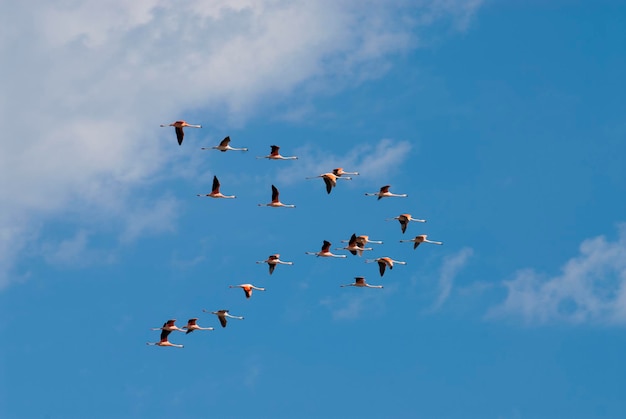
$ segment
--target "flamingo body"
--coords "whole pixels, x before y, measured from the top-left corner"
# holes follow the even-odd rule
[[[156,342],[147,342],[146,344],[151,346],[174,347],[183,348],[183,345],[179,344],[176,344],[169,342],[168,337],[173,330],[177,330],[183,332],[183,330],[175,326],[175,319],[172,319],[165,322],[162,327],[158,328],[152,328],[152,330],[161,330],[160,341]]]
[[[357,172],[347,172],[342,168],[336,168],[332,170],[332,172],[333,174],[338,177],[342,177],[344,175],[359,175],[359,173]]]
[[[248,148],[234,148],[230,146],[230,140],[231,142],[230,136],[226,136],[217,146],[213,146],[209,148],[205,147],[200,148],[203,150],[213,149],[218,150],[222,152],[231,151],[248,151]]]
[[[332,190],[336,185],[336,182],[338,178],[339,177],[332,173],[325,173],[320,175],[312,177],[308,177],[307,179],[322,178],[324,181],[326,188],[327,193],[330,194]],[[351,178],[349,177],[345,177],[342,179],[351,180]]]
[[[291,265],[293,265],[293,262],[285,262],[280,260],[280,255],[278,254],[274,254],[269,256],[267,260],[261,261],[257,261],[256,263],[258,264],[263,263],[267,263],[269,267],[269,274],[271,275],[275,269],[278,264]]]
[[[180,328],[179,328],[175,325],[176,319],[170,319],[165,322],[162,327],[156,328],[152,328],[152,330],[164,330],[169,332],[174,331],[178,331],[183,332],[185,331]]]
[[[269,155],[265,156],[258,156],[257,159],[262,158],[266,158],[270,160],[295,160],[299,158],[296,156],[286,156],[288,157],[283,156],[279,153],[280,147],[276,145],[271,145],[271,151]]]
[[[411,214],[405,213],[407,214],[401,214],[396,217],[391,218],[386,221],[393,220],[398,220],[401,226],[401,230],[403,234],[404,234],[410,221],[425,223],[426,221],[427,220],[412,218]]]
[[[227,318],[232,318],[242,320],[245,318],[242,316],[236,316],[230,315],[229,310],[221,309],[223,310],[214,311],[210,311],[203,309],[203,312],[212,313],[210,314],[215,314],[218,318],[222,327],[225,328],[227,324]]]
[[[380,188],[379,192],[371,193],[365,193],[366,196],[377,196],[379,200],[386,197],[406,197],[409,195],[405,194],[397,194],[389,192],[390,185],[385,185]]]
[[[377,262],[377,263],[379,267],[379,272],[381,277],[383,276],[387,267],[391,270],[393,269],[394,264],[400,264],[405,265],[406,263],[407,262],[394,260],[389,257],[382,257],[374,259],[364,261],[367,263],[373,262]]]
[[[382,290],[383,286],[381,285],[370,285],[366,282],[364,277],[355,277],[355,282],[353,283],[348,284],[340,285],[340,287],[346,287],[351,286],[358,287],[377,288],[381,288]]]
[[[307,254],[311,255],[315,255],[318,257],[329,257],[342,258],[346,258],[346,255],[338,255],[331,253],[330,249],[331,245],[331,242],[324,240],[323,243],[321,250],[318,252],[304,252]]]
[[[190,320],[189,318],[187,325],[182,327],[182,329],[186,329],[186,334],[192,333],[196,330],[207,330],[211,331],[215,329],[212,327],[208,327],[204,328],[199,326],[197,323],[198,318],[191,318]]]
[[[383,244],[383,242],[382,241],[372,240],[369,239],[369,236],[365,235],[358,235],[360,236],[356,236],[357,244],[362,247],[363,247],[368,243],[379,244]],[[349,244],[349,240],[342,240],[342,242],[348,242]]]
[[[406,240],[400,240],[400,242],[412,242],[414,243],[413,247],[414,251],[421,243],[429,243],[439,245],[443,245],[443,242],[439,241],[435,241],[429,240],[427,239],[427,235],[423,234],[425,235],[418,235],[413,238],[414,239]]]
[[[270,203],[266,204],[257,204],[260,206],[276,207],[295,208],[295,205],[291,204],[283,204],[279,199],[279,191],[273,184],[272,187],[272,200]]]
[[[237,197],[233,195],[225,195],[220,192],[220,183],[217,177],[215,175],[213,179],[212,189],[211,193],[207,194],[197,194],[197,196],[204,196],[212,198],[220,198],[233,199]]]
[[[251,284],[242,284],[238,285],[230,285],[229,288],[240,288],[244,290],[245,296],[248,300],[252,295],[252,291],[255,290],[261,291],[265,291],[265,288],[263,288],[257,287]]]
[[[163,127],[167,127],[171,126],[175,128],[175,131],[177,139],[179,146],[183,144],[182,143],[184,138],[184,133],[183,129],[184,127],[195,128],[201,128],[201,125],[193,125],[189,124],[185,121],[181,120],[174,122],[170,124],[162,124],[159,126]]]
[[[347,246],[342,248],[338,248],[335,250],[348,250],[351,254],[355,255],[362,256],[363,251],[370,250],[374,250],[371,248],[365,248],[363,242],[360,242],[358,238],[354,232],[349,240]]]

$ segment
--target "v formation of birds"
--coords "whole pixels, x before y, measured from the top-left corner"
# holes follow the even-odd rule
[[[176,325],[176,319],[169,319],[160,327],[151,329],[160,331],[160,340],[155,342],[147,342],[147,345],[183,348],[182,344],[172,343],[168,340],[171,332],[176,331],[188,334],[195,331],[213,331],[214,327],[201,327],[198,323],[199,318],[193,317],[188,320],[187,325],[180,328]],[[348,245],[333,250],[347,250],[350,254],[360,257],[367,251],[373,251],[374,247],[367,247],[368,244],[383,244],[382,241],[372,240],[366,235],[357,236],[355,232],[348,240],[341,240]],[[340,168],[336,168],[316,176],[307,177],[306,179],[322,178],[328,195],[337,186],[338,180],[353,180],[352,176],[358,176],[359,172],[347,172]],[[380,277],[383,277],[387,269],[392,270],[395,265],[404,265],[408,263],[386,256],[364,260],[367,263],[377,263]],[[332,252],[332,243],[324,239],[319,251],[307,251],[306,254],[318,257],[333,258],[347,258],[347,254],[337,254]],[[221,308],[214,311],[203,309],[203,312],[217,316],[221,326],[225,329],[229,319],[243,320],[244,316],[232,315],[228,309]],[[178,144],[182,145],[184,137],[183,128],[201,128],[201,125],[193,125],[181,120],[168,124],[162,124],[161,127],[174,127]],[[407,226],[412,222],[426,223],[424,219],[413,218],[411,214],[404,213],[386,220],[399,222],[402,234],[406,234]],[[278,189],[275,185],[271,185],[271,201],[267,203],[258,203],[259,206],[295,208],[295,204],[286,204],[281,202],[279,198],[280,194]],[[267,264],[271,276],[278,265],[293,265],[292,261],[282,261],[279,254],[272,254],[265,260],[255,262],[259,264]],[[205,194],[198,194],[199,197],[234,199],[236,195],[223,195],[220,190],[221,185],[218,178],[214,175],[211,193]],[[376,196],[378,200],[391,197],[404,198],[408,194],[399,194],[390,192],[390,185],[384,185],[376,192],[366,192],[365,196]],[[217,150],[221,152],[232,151],[248,151],[248,148],[238,148],[229,146],[231,140],[228,135],[218,145],[210,147],[203,147],[202,150]],[[271,160],[297,160],[298,156],[281,156],[280,147],[272,144],[270,154],[263,156],[257,156],[257,159],[265,158]],[[382,289],[384,285],[370,285],[363,276],[355,276],[354,282],[338,285],[342,287],[374,288]],[[444,242],[429,240],[427,234],[420,234],[411,239],[400,240],[400,242],[412,242],[414,250],[422,243],[441,245]],[[239,288],[243,290],[246,299],[251,299],[253,291],[265,291],[266,289],[249,283],[229,285],[229,288]]]

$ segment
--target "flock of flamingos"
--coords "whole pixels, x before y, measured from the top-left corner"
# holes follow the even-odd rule
[[[183,348],[182,344],[170,343],[169,336],[173,330],[188,334],[197,330],[214,330],[214,327],[201,327],[197,324],[198,318],[190,318],[185,326],[177,327],[175,318],[168,320],[160,327],[151,329],[156,331],[160,330],[160,340],[156,342],[148,342],[147,345],[176,347]],[[341,240],[348,245],[334,250],[347,250],[353,255],[362,256],[363,252],[374,250],[365,246],[369,243],[382,245],[382,241],[370,240],[368,236],[352,234],[350,240]],[[353,179],[346,175],[358,176],[359,172],[347,172],[340,168],[336,168],[331,171],[320,175],[306,178],[311,179],[319,178],[323,179],[327,193],[330,194],[339,179],[348,180]],[[393,269],[395,263],[403,266],[407,262],[395,260],[389,257],[381,257],[373,259],[365,259],[366,263],[377,263],[379,268],[379,275],[383,276],[387,268]],[[183,120],[161,125],[161,127],[174,127],[178,143],[182,146],[184,135],[183,128],[201,128],[201,125],[190,125]],[[307,254],[322,257],[347,258],[346,254],[335,254],[331,252],[331,242],[324,240],[319,252],[304,252]],[[258,204],[259,206],[295,208],[294,204],[285,204],[280,201],[278,188],[272,184],[271,202]],[[228,318],[242,320],[245,317],[232,315],[225,309],[211,311],[202,309],[204,312],[216,315],[222,327],[226,327]],[[294,262],[280,261],[280,254],[272,254],[265,260],[255,262],[259,264],[268,264],[270,276],[279,264],[290,265]],[[225,195],[220,192],[220,182],[214,175],[211,193],[197,195],[213,198],[234,199],[235,195]],[[387,220],[397,220],[400,224],[403,235],[410,222],[426,222],[426,220],[414,218],[409,214],[401,214]],[[201,149],[206,150],[216,149],[222,152],[231,151],[248,151],[248,148],[235,148],[230,146],[230,137],[226,136],[217,146]],[[365,193],[366,196],[376,196],[380,199],[390,197],[407,197],[407,194],[396,194],[389,191],[391,185],[385,185],[377,192]],[[270,155],[256,157],[274,160],[297,160],[298,156],[283,156],[279,153],[280,147],[272,144]],[[424,234],[399,242],[412,242],[414,250],[422,243],[429,243],[442,246],[443,242],[430,240]],[[364,277],[354,277],[354,282],[342,285],[339,287],[356,287],[383,288],[383,285],[371,285],[367,283]],[[253,290],[265,291],[265,288],[257,287],[251,284],[229,285],[230,288],[242,288],[246,298],[251,298]]]

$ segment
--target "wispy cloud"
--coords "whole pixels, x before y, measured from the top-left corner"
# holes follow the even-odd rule
[[[531,269],[527,269],[517,272],[512,280],[503,281],[508,293],[504,302],[489,311],[488,317],[493,318],[511,317],[520,318],[528,324],[541,324],[553,322],[566,322],[575,324],[588,323],[626,324],[626,224],[620,224],[618,228],[618,238],[614,241],[608,241],[604,235],[586,240],[580,245],[579,254],[566,262],[561,269],[561,273],[554,276],[538,273]]]
[[[122,241],[132,241],[140,235],[146,234],[150,235],[168,231],[170,232],[175,230],[175,226],[173,222],[176,218],[178,203],[175,198],[166,197],[145,204],[145,206],[137,207],[132,213],[127,215],[125,227],[121,236]]]
[[[294,183],[308,176],[313,176],[331,171],[335,168],[340,167],[347,171],[356,171],[360,173],[359,178],[368,179],[388,179],[400,170],[400,166],[406,161],[412,148],[411,143],[403,140],[382,139],[374,143],[365,142],[354,147],[344,154],[335,154],[310,145],[296,148],[295,153],[302,157],[298,165],[280,170],[278,174],[284,180],[284,184]]]
[[[458,273],[466,264],[468,259],[472,256],[473,252],[472,248],[464,248],[454,254],[447,256],[444,258],[440,273],[438,282],[439,294],[431,309],[436,310],[442,306],[449,297],[453,287],[454,280]]]
[[[71,238],[62,240],[59,242],[44,244],[44,256],[47,262],[58,265],[67,266],[76,266],[81,265],[86,262],[87,257],[85,256],[88,240],[88,233],[84,230],[80,230]]]
[[[114,0],[101,7],[85,0],[57,4],[41,1],[17,4],[0,17],[3,32],[0,49],[6,83],[0,102],[0,123],[5,129],[5,136],[15,141],[2,141],[0,157],[0,190],[12,199],[0,203],[0,235],[9,246],[0,245],[0,286],[9,282],[9,274],[26,246],[39,236],[38,222],[46,222],[68,212],[103,205],[103,209],[94,215],[110,220],[104,208],[136,208],[132,191],[158,181],[161,169],[173,163],[165,147],[173,142],[171,131],[157,128],[159,124],[186,117],[184,111],[202,108],[208,116],[201,124],[240,124],[277,104],[287,102],[296,90],[312,97],[330,88],[338,90],[381,74],[380,69],[388,68],[390,55],[416,47],[416,28],[427,23],[406,17],[432,13],[432,21],[455,19],[468,7],[462,2],[425,1],[413,6],[404,2],[321,1],[298,2],[235,0],[170,2],[163,0],[141,0],[130,2]],[[131,240],[151,230],[130,211],[115,210],[122,240]],[[384,161],[397,159],[391,150],[379,160],[355,161],[372,172],[385,168]],[[171,206],[163,202],[158,213],[169,217]]]

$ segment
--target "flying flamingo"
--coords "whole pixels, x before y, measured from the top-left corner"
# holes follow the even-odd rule
[[[213,311],[209,311],[203,308],[203,312],[205,312],[217,315],[222,327],[225,328],[227,324],[227,318],[232,318],[242,320],[245,318],[242,316],[234,316],[229,314],[229,310],[221,309],[223,310]]]
[[[160,340],[159,342],[147,342],[146,344],[150,346],[168,346],[173,347],[182,348],[185,347],[181,344],[176,344],[169,342],[168,337],[168,335],[172,332],[168,330],[163,329],[161,333]]]
[[[389,192],[390,185],[386,185],[381,187],[379,192],[373,193],[365,193],[366,196],[378,196],[378,200],[385,197],[406,197],[409,195],[405,194],[396,194]]]
[[[295,208],[295,205],[291,204],[284,204],[280,202],[279,197],[279,192],[277,188],[273,185],[272,186],[272,200],[270,203],[266,204],[258,204],[259,206],[280,207],[291,208]]]
[[[373,259],[369,260],[369,259],[365,261],[366,263],[377,262],[379,266],[379,272],[381,277],[383,276],[385,272],[385,268],[388,266],[390,270],[393,269],[394,263],[399,264],[405,265],[407,263],[406,262],[394,260],[388,257],[381,257],[379,258]]]
[[[383,288],[383,286],[381,285],[371,285],[367,284],[364,277],[355,277],[355,282],[350,284],[340,285],[340,287],[346,287],[351,286],[358,287],[379,288]]]
[[[262,261],[258,261],[255,263],[259,264],[263,263],[267,263],[269,267],[269,273],[271,276],[277,264],[293,265],[293,262],[286,262],[282,261],[279,259],[280,255],[278,254],[274,254],[269,256],[266,260]]]
[[[360,235],[356,237],[357,241],[357,244],[362,247],[364,247],[367,243],[380,244],[384,244],[382,243],[384,242],[380,241],[369,240],[369,236],[365,235]],[[343,240],[340,242],[348,242],[349,244],[349,240]]]
[[[217,177],[215,176],[214,175],[212,189],[211,193],[207,194],[198,194],[196,195],[200,197],[205,196],[213,198],[236,198],[236,196],[232,195],[223,195],[220,191],[220,183]]]
[[[307,254],[311,255],[315,255],[319,257],[330,257],[341,258],[345,258],[348,256],[344,255],[336,255],[330,252],[330,250],[331,242],[324,240],[323,245],[320,251],[318,252],[304,252]]]
[[[212,327],[208,327],[204,328],[197,325],[197,322],[198,318],[191,318],[190,320],[189,318],[187,325],[182,327],[182,329],[186,329],[186,334],[188,334],[196,330],[214,330],[214,328]]]
[[[387,219],[386,220],[386,221],[393,220],[398,220],[401,226],[402,233],[405,233],[407,227],[409,222],[411,221],[425,223],[426,221],[427,220],[413,218],[410,214],[400,214],[399,216]]]
[[[162,330],[170,332],[176,330],[181,332],[185,332],[184,331],[183,329],[179,328],[175,325],[176,319],[170,319],[164,323],[162,327],[156,328],[152,328],[152,330]]]
[[[175,127],[175,132],[177,137],[178,145],[182,145],[184,134],[183,128],[185,127],[194,128],[200,128],[203,126],[199,125],[193,125],[189,124],[185,121],[180,120],[170,124],[162,124],[159,126],[163,127],[167,127],[171,126]]]
[[[344,168],[336,168],[332,170],[332,172],[333,174],[338,177],[342,177],[344,175],[359,175],[359,173],[357,172],[347,172],[342,169]],[[348,178],[346,179],[350,179],[352,178]]]
[[[415,249],[422,243],[428,243],[440,245],[443,245],[443,242],[437,241],[432,241],[427,239],[427,235],[423,234],[425,235],[418,235],[414,238],[409,240],[400,240],[400,242],[414,242],[413,249]]]
[[[348,246],[341,248],[336,248],[336,250],[346,250],[350,251],[351,254],[355,255],[362,256],[363,251],[368,250],[374,250],[371,248],[366,248],[361,244],[359,244],[359,241],[356,235],[356,234],[353,233],[349,241],[348,242]],[[341,241],[344,242],[346,241]]]
[[[229,288],[242,288],[244,291],[246,298],[250,298],[253,290],[264,291],[265,291],[265,288],[263,288],[257,287],[251,284],[242,284],[238,285],[229,285]]]
[[[332,173],[325,173],[320,175],[312,177],[308,177],[305,179],[310,179],[321,178],[323,179],[326,186],[326,190],[328,194],[330,194],[332,190],[332,188],[336,186],[336,181],[338,177]],[[351,180],[351,178],[349,177],[344,177],[341,179]]]
[[[234,148],[229,145],[229,144],[231,140],[229,136],[226,136],[219,144],[219,145],[208,148],[209,147],[203,147],[200,149],[205,150],[215,149],[224,152],[231,150],[232,151],[248,151],[248,148]]]
[[[271,152],[269,155],[265,156],[258,156],[257,159],[264,158],[266,158],[272,160],[295,160],[299,158],[296,156],[289,156],[287,157],[280,155],[279,151],[280,147],[275,145],[271,145]]]

